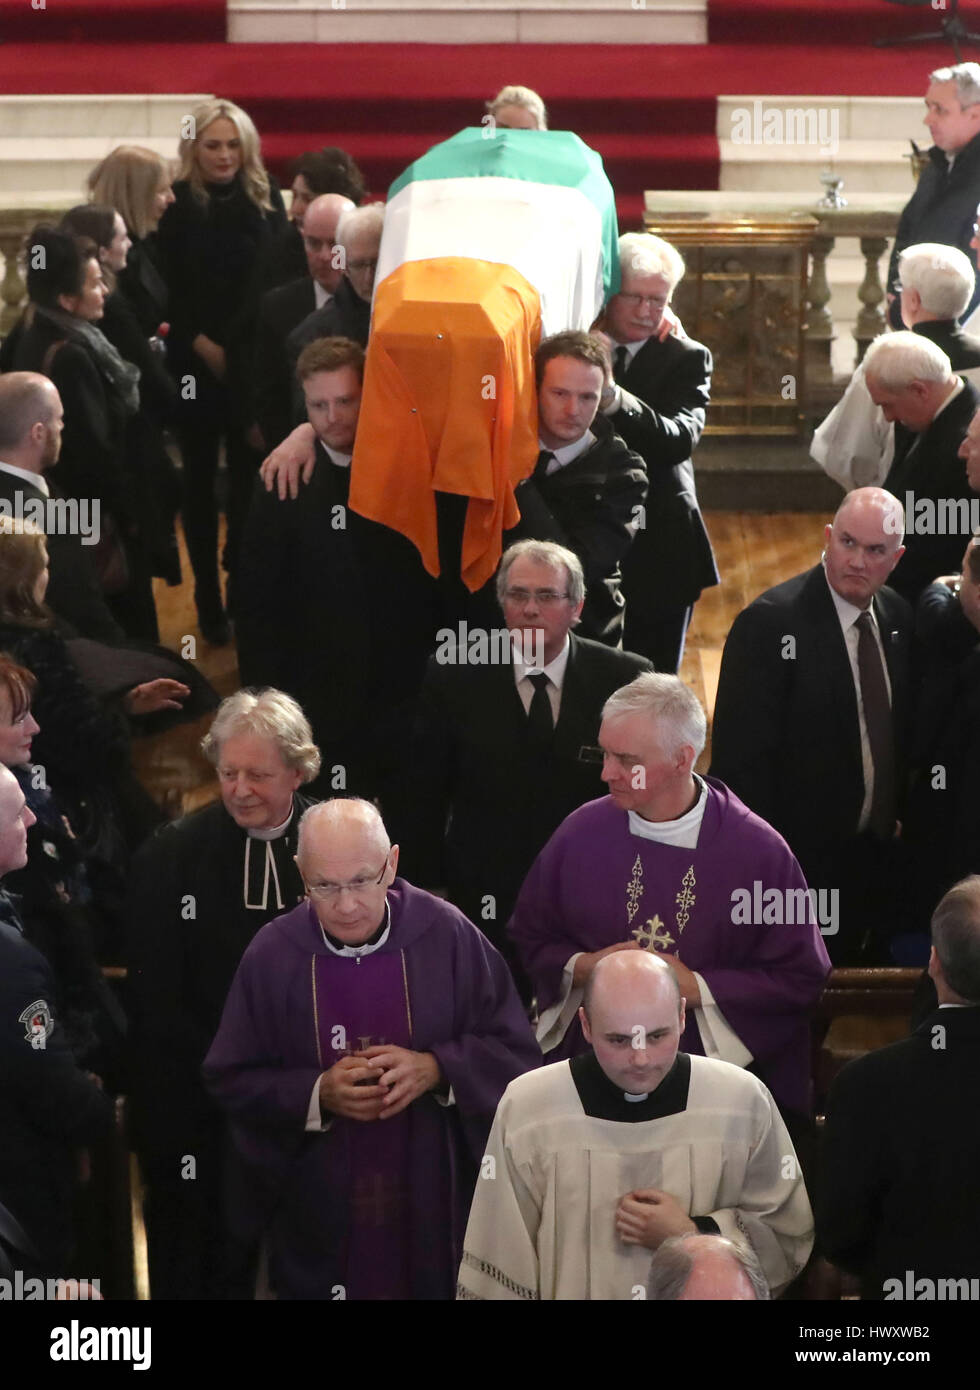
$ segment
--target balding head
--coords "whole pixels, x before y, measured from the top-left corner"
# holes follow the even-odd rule
[[[0,878],[9,873],[24,867],[27,861],[27,830],[37,819],[26,805],[25,797],[16,778],[6,766],[0,765]]]
[[[895,567],[903,553],[904,516],[900,501],[881,488],[868,487],[855,490],[845,497],[832,522],[825,529],[825,546],[824,559],[828,583],[841,598],[862,610],[868,607]]]
[[[627,949],[602,956],[587,979],[579,1016],[585,1038],[591,1043],[603,1072],[616,1087],[633,1095],[654,1091],[674,1064],[684,1023],[684,1006],[677,980],[666,959],[645,951]]]
[[[342,255],[335,253],[337,230],[341,217],[356,206],[351,199],[335,193],[328,193],[315,198],[309,205],[304,214],[302,235],[310,274],[327,292],[334,293],[342,277]]]
[[[646,1296],[651,1301],[737,1301],[768,1300],[771,1296],[761,1265],[750,1248],[716,1235],[694,1235],[667,1239],[659,1246],[651,1263]]]
[[[0,460],[39,474],[56,461],[59,453],[63,412],[59,393],[49,378],[34,372],[13,372],[0,375]]]
[[[363,945],[384,922],[387,890],[395,878],[399,848],[392,846],[379,813],[371,803],[354,798],[337,798],[312,806],[301,819],[296,860],[322,928],[345,945]]]

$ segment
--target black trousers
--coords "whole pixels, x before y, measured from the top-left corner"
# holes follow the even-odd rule
[[[232,593],[243,529],[259,459],[257,453],[247,444],[245,424],[233,406],[231,388],[212,377],[202,363],[195,370],[196,399],[182,400],[176,430],[183,462],[183,521],[188,550],[195,579],[195,599],[199,616],[206,621],[218,621],[223,611],[218,565],[218,497],[216,492],[220,447],[224,439],[228,481],[227,510],[227,537],[223,563],[229,574],[229,597]]]
[[[682,660],[687,630],[693,613],[693,605],[665,614],[653,620],[635,616],[633,608],[627,598],[623,650],[647,657],[652,662],[657,672],[677,674]]]

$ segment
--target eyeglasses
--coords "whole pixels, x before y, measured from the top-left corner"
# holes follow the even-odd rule
[[[522,588],[508,588],[504,595],[506,601],[516,606],[526,606],[532,598],[538,607],[550,607],[569,598],[569,594],[551,590],[538,590],[532,591]]]
[[[649,304],[652,308],[661,307],[665,307],[667,302],[662,295],[642,295],[637,293],[620,291],[619,296],[622,300],[627,301],[636,308],[640,308],[643,304]]]
[[[306,883],[307,890],[309,894],[322,900],[336,899],[342,891],[347,890],[356,895],[381,884],[390,862],[387,855],[377,879],[369,876],[358,877],[345,884],[325,883],[314,884]]]

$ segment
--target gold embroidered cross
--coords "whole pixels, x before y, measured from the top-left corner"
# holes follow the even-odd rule
[[[658,914],[648,920],[646,924],[635,928],[632,935],[645,950],[665,950],[674,944],[674,939],[667,931]]]

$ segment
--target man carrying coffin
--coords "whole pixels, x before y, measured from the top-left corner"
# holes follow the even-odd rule
[[[599,958],[612,952],[644,949],[659,952],[675,973],[690,1016],[682,1040],[683,1050],[753,1068],[789,1115],[809,1112],[809,1008],[818,998],[830,967],[800,867],[783,839],[716,779],[703,779],[691,771],[705,741],[705,715],[695,696],[677,676],[643,674],[606,700],[599,740],[604,756],[603,777],[611,793],[569,815],[539,855],[522,888],[509,928],[538,996],[540,1047],[554,1058],[575,1056],[586,1047],[576,1016],[584,985]]]
[[[373,805],[356,799],[335,799],[312,808],[302,819],[297,859],[309,900],[261,930],[243,957],[204,1071],[205,1081],[229,1115],[246,1172],[236,1223],[241,1239],[264,1238],[270,1288],[281,1298],[368,1299],[451,1298],[474,1177],[501,1093],[514,1077],[538,1064],[540,1057],[504,961],[459,910],[395,877],[398,856]]]
[[[678,1051],[686,1013],[677,978],[665,959],[642,954],[616,954],[600,962],[586,983],[581,1024],[593,1050],[518,1078],[508,1086],[496,1114],[467,1229],[457,1297],[499,1299],[634,1299],[645,1296],[651,1253],[672,1237],[708,1233],[748,1241],[775,1293],[784,1288],[804,1266],[812,1245],[813,1218],[790,1138],[768,1091],[758,1079],[729,1064]]]

